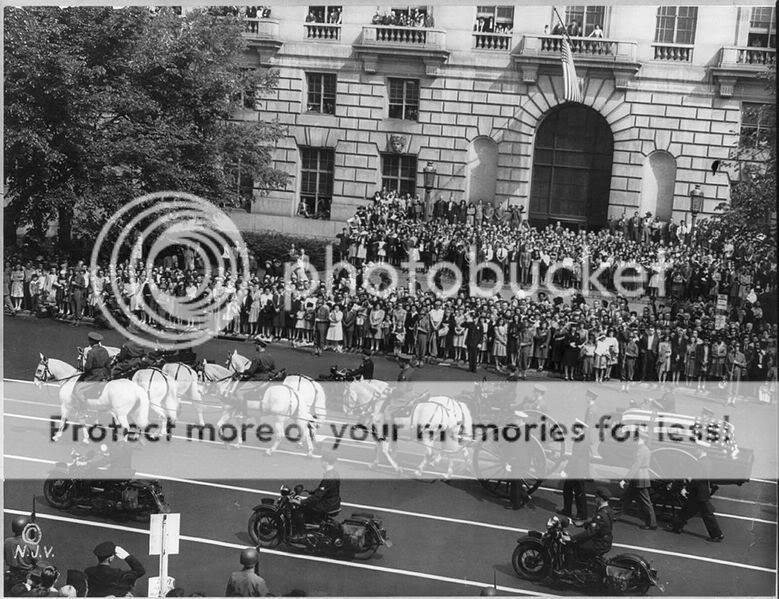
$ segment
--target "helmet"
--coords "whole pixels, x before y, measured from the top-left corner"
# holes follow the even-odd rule
[[[20,535],[29,522],[29,518],[23,516],[19,516],[14,518],[11,524],[12,531],[14,535]]]
[[[248,567],[256,565],[259,561],[259,554],[257,550],[253,548],[247,548],[242,551],[240,555],[240,562],[244,567]]]

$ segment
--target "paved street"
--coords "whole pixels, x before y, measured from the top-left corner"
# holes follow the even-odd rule
[[[379,469],[372,480],[346,480],[342,486],[344,514],[368,510],[381,517],[394,545],[367,562],[341,562],[326,558],[264,550],[261,570],[277,596],[299,587],[311,595],[473,595],[492,582],[493,572],[501,594],[574,594],[569,588],[551,589],[516,578],[509,562],[516,538],[529,528],[541,528],[560,500],[556,482],[545,483],[534,495],[535,510],[507,511],[475,482],[456,477],[449,483],[439,481],[391,480]],[[649,558],[672,595],[770,595],[775,592],[776,484],[752,481],[742,487],[724,486],[713,499],[726,540],[721,544],[704,543],[705,531],[700,520],[691,521],[684,535],[676,536],[663,531],[641,532],[633,515],[615,525],[615,552],[636,552]],[[282,480],[271,480],[262,466],[264,457],[250,444],[238,451],[216,446],[198,448],[198,459],[229,460],[246,464],[246,480],[198,481],[196,475],[161,481],[171,509],[182,514],[181,554],[171,558],[170,572],[187,592],[223,593],[228,574],[237,567],[238,550],[250,543],[245,527],[251,509],[263,497],[274,496]],[[5,493],[5,528],[13,514],[28,513],[35,495],[46,545],[53,545],[58,568],[83,568],[92,563],[91,549],[102,540],[111,539],[141,557],[152,575],[156,570],[156,558],[149,558],[145,525],[99,519],[77,513],[57,512],[44,503],[41,480],[8,481]],[[56,322],[5,318],[5,379],[31,380],[39,351],[74,362],[75,345],[83,345],[87,328],[75,329]],[[50,468],[51,456],[31,452],[25,441],[56,408],[54,393],[41,390],[39,400],[19,399],[6,394],[5,425],[6,468],[27,464],[32,468]],[[278,365],[315,376],[326,371],[332,363],[355,365],[358,356],[329,354],[317,359],[308,352],[272,347]],[[282,444],[282,454],[272,462],[291,478],[316,471],[294,445]],[[223,362],[229,350],[249,353],[251,345],[219,340],[198,348],[198,355]],[[449,367],[426,367],[418,372],[428,380],[471,381],[472,374]],[[339,470],[364,470],[373,448],[355,446]],[[160,476],[159,454],[149,459],[141,457],[136,467],[145,476]],[[382,358],[376,359],[377,375],[394,380],[398,365]],[[183,440],[175,440],[162,451],[182,452]],[[108,331],[105,344],[118,346],[122,339]],[[602,387],[603,399],[621,396],[616,392]],[[565,410],[583,410],[580,397]],[[190,421],[194,414],[185,406],[181,418]],[[14,348],[13,339],[27,340]],[[136,589],[146,589],[145,577]]]

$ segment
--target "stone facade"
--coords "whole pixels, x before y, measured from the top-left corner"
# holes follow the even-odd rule
[[[381,152],[391,152],[390,134],[406,137],[404,153],[418,156],[418,193],[424,194],[422,168],[430,160],[438,173],[435,192],[462,198],[467,186],[469,146],[477,137],[486,136],[497,142],[496,202],[527,205],[531,189],[535,131],[547,113],[564,102],[562,72],[558,53],[537,60],[528,49],[551,20],[551,7],[515,7],[514,30],[504,50],[477,50],[474,29],[476,6],[434,6],[435,30],[443,33],[434,48],[395,54],[393,49],[369,47],[363,43],[375,6],[347,6],[343,8],[338,40],[314,41],[306,39],[306,6],[273,8],[282,45],[279,50],[250,42],[247,63],[277,69],[280,77],[277,93],[259,102],[259,118],[286,123],[289,133],[274,153],[275,165],[293,176],[287,190],[272,191],[254,202],[252,213],[295,216],[300,190],[300,146],[334,148],[335,158],[331,220],[343,221],[381,185]],[[749,7],[699,6],[696,36],[687,61],[658,60],[654,36],[657,6],[607,6],[604,35],[629,49],[628,55],[604,60],[573,55],[582,82],[583,102],[605,118],[615,138],[608,213],[613,216],[639,209],[648,156],[657,150],[669,153],[676,165],[672,212],[675,221],[688,215],[691,187],[700,184],[705,196],[704,213],[712,213],[718,203],[729,200],[730,182],[728,172],[711,173],[712,161],[727,159],[738,141],[742,102],[769,102],[754,65],[736,65],[728,71],[722,63],[725,47],[744,46],[749,22]],[[392,77],[419,79],[420,90],[418,122],[388,118],[388,79]],[[337,81],[335,115],[306,113],[306,72],[336,73]]]

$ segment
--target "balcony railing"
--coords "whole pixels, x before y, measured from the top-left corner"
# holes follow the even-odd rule
[[[439,29],[385,25],[363,25],[362,44],[392,47],[412,47],[438,49],[444,49],[445,32]]]
[[[776,49],[771,48],[749,47],[723,47],[720,60],[720,67],[737,65],[750,66],[770,66],[775,64],[776,60]]]
[[[652,44],[654,52],[654,60],[670,62],[692,62],[694,45],[689,44],[655,43]]]
[[[278,19],[262,18],[246,18],[244,36],[248,39],[263,39],[280,40],[279,23]]]
[[[501,52],[509,51],[512,46],[513,34],[509,33],[501,33],[473,32],[473,48],[480,50],[503,51]]]
[[[621,60],[635,62],[637,52],[637,42],[617,40],[604,38],[572,37],[570,45],[572,53],[577,56],[597,59],[602,58],[609,62]],[[558,57],[561,50],[562,36],[545,35],[531,36],[525,35],[522,41],[520,55],[531,55],[536,54],[542,56],[554,55]]]
[[[315,23],[305,23],[305,31],[306,39],[319,41],[340,40],[341,38],[341,24]]]

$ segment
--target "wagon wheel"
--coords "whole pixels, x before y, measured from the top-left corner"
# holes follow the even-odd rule
[[[559,468],[565,457],[565,441],[556,441],[550,438],[549,434],[556,425],[561,432],[563,430],[555,419],[542,411],[530,410],[523,410],[529,417],[529,422],[540,422],[542,415],[545,419],[546,425],[546,439],[542,442],[538,429],[534,430],[532,435],[540,444],[545,454],[546,460],[546,466],[545,473],[553,472]]]
[[[495,441],[491,439],[480,443],[473,452],[473,469],[483,488],[492,494],[504,498],[508,498],[510,486],[509,479],[516,477],[523,480],[527,488],[527,492],[531,494],[539,488],[547,471],[546,466],[547,462],[543,448],[537,440],[533,439],[534,442],[517,446],[513,451],[524,449],[530,452],[528,471],[523,474],[507,470],[507,466],[514,458],[507,449],[512,445],[505,441]]]

